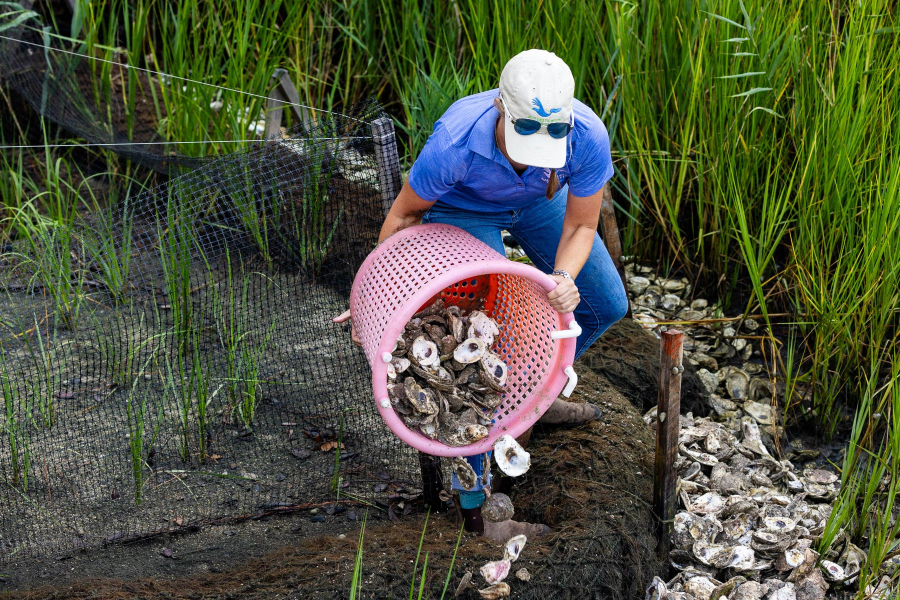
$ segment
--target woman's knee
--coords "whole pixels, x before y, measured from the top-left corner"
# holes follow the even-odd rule
[[[627,314],[628,308],[628,300],[623,286],[617,277],[611,285],[602,286],[602,288],[590,290],[584,290],[582,294],[582,301],[588,305],[587,310],[582,318],[585,322],[580,324],[588,329],[604,331]]]

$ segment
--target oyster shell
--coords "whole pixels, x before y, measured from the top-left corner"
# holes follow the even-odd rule
[[[508,597],[510,593],[510,586],[504,582],[500,582],[492,585],[484,589],[478,590],[478,593],[486,600],[497,600],[500,598]]]
[[[468,317],[469,325],[467,334],[469,338],[477,338],[482,340],[487,347],[493,346],[495,336],[499,336],[500,331],[495,322],[482,312],[478,311],[473,311]]]
[[[451,460],[451,469],[458,479],[462,487],[467,490],[471,490],[477,482],[477,476],[469,463],[464,458],[456,457]]]
[[[443,298],[438,298],[427,307],[421,310],[414,315],[414,319],[422,319],[429,316],[437,315],[445,310],[445,303]]]
[[[527,569],[523,567],[522,569],[517,570],[515,574],[516,578],[526,583],[530,581],[531,576]]]
[[[702,514],[713,514],[718,512],[724,508],[725,503],[721,496],[713,492],[709,492],[697,498],[691,503],[690,511],[695,513]]]
[[[530,467],[530,454],[509,435],[503,435],[494,443],[494,457],[499,468],[507,475],[511,477],[516,477],[525,473]]]
[[[463,576],[454,594],[454,597],[457,597],[461,594],[467,589],[473,587],[471,583],[472,575],[472,571],[467,571]]]
[[[653,580],[646,590],[645,595],[645,600],[666,600],[668,596],[668,592],[666,584],[656,575]]]
[[[490,351],[486,351],[480,362],[483,374],[482,381],[497,391],[502,391],[506,383],[508,371],[507,366],[500,356]]]
[[[465,364],[470,364],[475,363],[483,357],[486,351],[485,343],[481,339],[475,338],[468,338],[459,344],[455,349],[453,353],[453,358],[460,363]]]
[[[482,506],[482,516],[484,520],[492,522],[499,522],[511,519],[514,511],[513,505],[510,499],[506,494],[500,493],[492,493],[484,502]]]
[[[476,442],[486,437],[489,433],[487,427],[478,423],[464,424],[460,422],[457,427],[456,431],[449,433],[446,437],[448,444],[454,446],[465,446]]]
[[[413,342],[410,353],[410,358],[417,364],[424,367],[439,363],[440,359],[440,354],[435,343],[420,335]]]
[[[824,559],[821,563],[821,569],[826,579],[833,582],[842,581],[845,577],[845,571],[841,566],[833,562]]]
[[[527,541],[527,537],[524,535],[518,535],[511,538],[505,543],[504,558],[511,562],[515,562],[519,556]]]
[[[490,562],[482,566],[480,570],[481,575],[489,585],[493,585],[502,581],[506,578],[509,573],[511,566],[511,561],[507,559]]]
[[[416,386],[418,389],[413,395],[409,394],[409,389],[407,389],[407,399],[415,410],[420,414],[432,416],[436,416],[439,409],[435,394],[433,390]]]

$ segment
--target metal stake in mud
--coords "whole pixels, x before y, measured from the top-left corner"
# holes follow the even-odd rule
[[[669,330],[661,334],[660,371],[658,393],[656,451],[654,479],[654,510],[659,522],[660,549],[663,559],[668,563],[669,544],[677,503],[676,487],[677,475],[674,468],[674,462],[677,452],[679,425],[681,382],[684,369],[682,364],[683,352],[683,333],[676,330]]]

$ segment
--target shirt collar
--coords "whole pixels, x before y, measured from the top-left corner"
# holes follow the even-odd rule
[[[492,105],[474,123],[467,142],[467,148],[472,151],[490,160],[498,162],[497,156],[502,155],[496,145],[495,140],[495,129],[499,113]]]

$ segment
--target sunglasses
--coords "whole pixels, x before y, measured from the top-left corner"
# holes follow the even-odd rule
[[[552,123],[545,125],[536,120],[527,118],[521,118],[517,119],[512,116],[501,94],[500,99],[505,111],[510,117],[514,126],[514,130],[519,134],[525,136],[535,134],[545,126],[548,134],[555,139],[561,139],[566,137],[573,128],[574,124],[574,110],[569,123]]]

